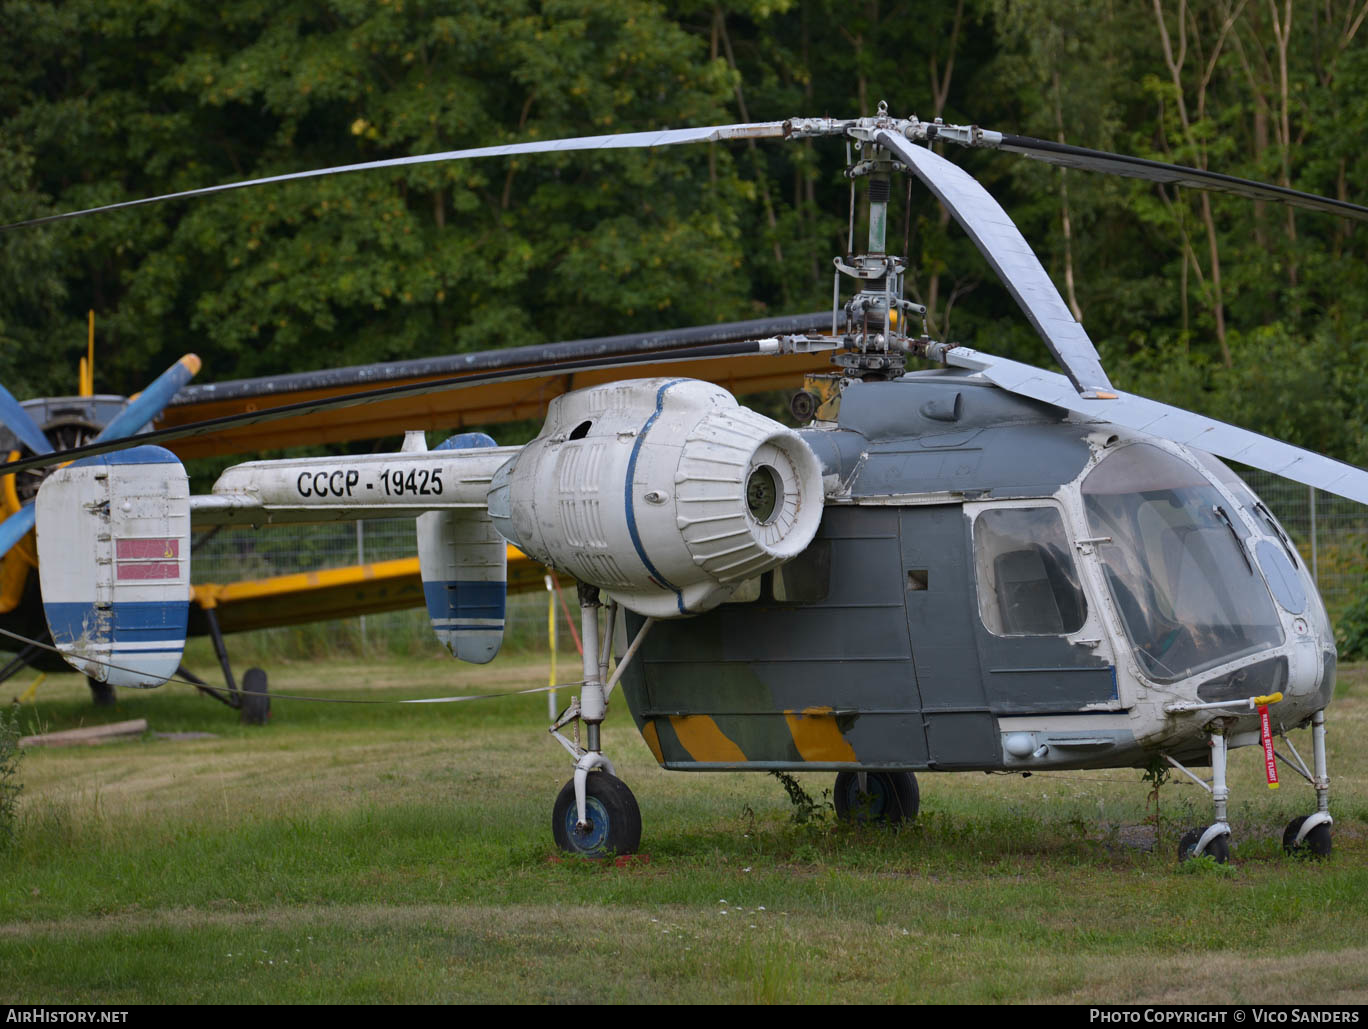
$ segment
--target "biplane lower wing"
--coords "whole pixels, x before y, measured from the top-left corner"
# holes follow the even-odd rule
[[[210,633],[206,611],[213,610],[221,632],[228,634],[421,607],[426,603],[418,557],[413,557],[317,571],[296,573],[225,584],[202,583],[192,588],[188,630],[191,636]],[[507,548],[508,592],[543,589],[545,568],[511,545]]]

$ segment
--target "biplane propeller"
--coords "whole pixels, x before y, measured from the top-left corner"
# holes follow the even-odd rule
[[[557,396],[536,439],[519,449],[470,438],[430,452],[416,435],[399,454],[246,463],[227,470],[207,497],[188,497],[181,465],[161,447],[102,442],[62,456],[85,458],[49,476],[37,500],[45,594],[69,606],[52,633],[74,664],[110,663],[132,684],[156,683],[171,673],[184,635],[185,547],[189,523],[265,524],[408,513],[418,518],[420,560],[432,623],[458,658],[490,660],[502,635],[505,540],[579,581],[585,646],[582,691],[550,729],[576,764],[553,809],[553,834],[563,849],[589,854],[633,852],[641,840],[639,807],[603,750],[600,726],[617,685],[656,760],[667,769],[835,770],[838,813],[897,821],[917,814],[919,770],[1035,771],[1170,764],[1212,792],[1213,821],[1184,835],[1179,856],[1229,857],[1227,750],[1259,744],[1273,785],[1279,735],[1315,794],[1315,810],[1287,825],[1285,847],[1327,855],[1331,829],[1324,712],[1332,696],[1337,653],[1315,584],[1280,524],[1221,457],[1368,503],[1368,472],[1114,387],[1089,338],[1004,210],[972,177],[930,148],[938,142],[999,149],[1072,167],[1228,192],[1368,221],[1368,208],[1208,172],[961,126],[891,117],[882,104],[876,117],[782,121],[512,144],[299,172],[37,219],[23,225],[294,179],[438,161],[747,139],[841,138],[854,150],[845,174],[866,184],[868,241],[836,259],[831,331],[786,333],[692,350],[699,359],[749,353],[830,354],[834,367],[795,399],[812,424],[794,431],[739,405],[725,389],[672,376],[609,382]],[[903,296],[904,259],[886,251],[891,176],[912,173],[947,207],[997,272],[1066,373],[1061,376],[916,332],[923,310]],[[403,384],[149,433],[146,444],[189,439],[241,425],[518,378],[650,365],[663,355],[650,351],[569,358],[534,368],[501,359],[444,380]],[[1311,764],[1294,750],[1287,731],[1312,726]],[[0,468],[0,472],[51,464],[41,455]],[[940,367],[906,373],[907,357],[925,358]],[[1209,784],[1187,767],[1210,764]]]

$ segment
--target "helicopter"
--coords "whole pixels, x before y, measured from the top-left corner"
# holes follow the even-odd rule
[[[1279,757],[1313,787],[1315,809],[1285,827],[1284,847],[1323,856],[1332,850],[1325,711],[1333,695],[1337,651],[1322,601],[1287,532],[1222,457],[1368,503],[1368,472],[1112,386],[1089,338],[1004,210],[973,177],[931,149],[937,142],[1003,150],[1072,167],[1213,189],[1368,221],[1368,208],[1202,171],[960,125],[893,117],[882,103],[875,117],[819,118],[522,143],[321,169],[111,205],[112,209],[298,178],[433,161],[746,139],[844,139],[852,207],[847,254],[835,258],[830,332],[791,333],[690,349],[698,361],[745,354],[830,354],[832,369],[808,377],[792,403],[798,430],[741,406],[724,388],[682,376],[604,381],[554,398],[539,436],[520,448],[465,434],[430,450],[418,432],[397,453],[250,462],[227,469],[207,496],[190,496],[184,468],[160,443],[322,410],[543,375],[576,376],[679,358],[680,352],[591,355],[479,371],[149,432],[135,449],[109,442],[70,449],[39,489],[36,510],[44,598],[53,639],[71,664],[127,686],[155,686],[173,675],[183,643],[189,525],[265,524],[413,515],[432,627],[457,659],[484,663],[497,654],[503,630],[507,543],[578,581],[584,646],[582,689],[549,729],[575,765],[552,807],[552,835],[563,850],[591,856],[636,852],[643,832],[639,806],[605,750],[601,724],[617,687],[654,758],[670,770],[836,771],[834,806],[841,817],[899,822],[917,816],[920,770],[1010,772],[1168,765],[1210,791],[1212,822],[1183,834],[1178,857],[1230,859],[1228,750],[1259,745],[1271,785]],[[924,309],[904,297],[905,259],[886,251],[890,180],[910,172],[942,201],[995,269],[1064,370],[1062,376],[917,332]],[[863,181],[869,238],[855,247],[855,185]],[[1312,760],[1301,758],[1286,733],[1311,726]],[[0,474],[56,463],[38,456],[0,467]],[[908,373],[909,357],[934,366]]]

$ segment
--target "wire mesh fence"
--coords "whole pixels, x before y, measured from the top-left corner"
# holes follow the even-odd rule
[[[1241,475],[1288,531],[1311,570],[1333,621],[1362,594],[1368,574],[1368,508],[1353,501],[1259,471],[1245,470]]]
[[[414,520],[400,518],[336,524],[283,526],[264,532],[228,528],[201,542],[195,550],[194,581],[223,583],[416,556]],[[1284,525],[1313,572],[1333,621],[1362,593],[1368,573],[1368,507],[1262,472],[1246,470],[1243,477]],[[338,652],[440,653],[423,610],[368,615],[320,625],[282,628],[247,634],[248,644],[269,652],[318,656]],[[504,648],[515,651],[547,648],[547,594],[537,592],[510,597]],[[574,590],[570,589],[566,599],[573,612]]]
[[[250,529],[223,529],[196,542],[192,568],[194,583],[227,583],[413,557],[417,554],[415,523],[410,517],[319,525],[282,525],[263,532]],[[233,649],[251,660],[257,654],[290,657],[319,657],[334,654],[444,654],[430,628],[425,610],[414,609],[361,616],[324,623],[276,628],[240,634],[234,638]],[[548,646],[547,608],[550,597],[543,590],[509,597],[504,643],[504,651],[545,651]],[[575,614],[575,593],[572,583],[564,599]],[[563,650],[567,642],[563,612],[559,645]]]
[[[224,529],[196,543],[193,566],[193,582],[230,582],[416,556],[415,520],[408,518],[392,518],[318,525],[284,525],[260,532],[252,529]]]

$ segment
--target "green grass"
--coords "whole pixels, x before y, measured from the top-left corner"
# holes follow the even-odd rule
[[[95,712],[76,677],[49,678],[22,714],[30,729],[147,717],[153,731],[213,731],[214,739],[139,741],[26,753],[17,843],[0,855],[0,963],[11,1002],[884,1002],[1362,1002],[1368,998],[1368,758],[1359,744],[1368,720],[1368,668],[1348,668],[1330,715],[1335,853],[1327,863],[1291,861],[1278,844],[1286,820],[1311,809],[1311,792],[1286,773],[1281,791],[1267,791],[1254,748],[1232,757],[1234,855],[1228,869],[1180,868],[1175,859],[1178,834],[1210,818],[1204,793],[1175,782],[1162,787],[1157,831],[1138,770],[1031,776],[923,775],[921,819],[901,832],[794,821],[781,785],[768,775],[667,773],[656,768],[619,700],[605,728],[606,747],[642,804],[644,857],[621,866],[560,858],[550,838],[550,805],[571,766],[547,735],[542,695],[447,705],[331,705],[277,699],[268,728],[246,729],[228,709],[189,690],[123,694],[115,710]],[[546,667],[525,657],[479,670],[433,660],[281,663],[271,667],[272,692],[375,699],[517,689],[546,682]],[[820,804],[830,775],[799,777]]]

